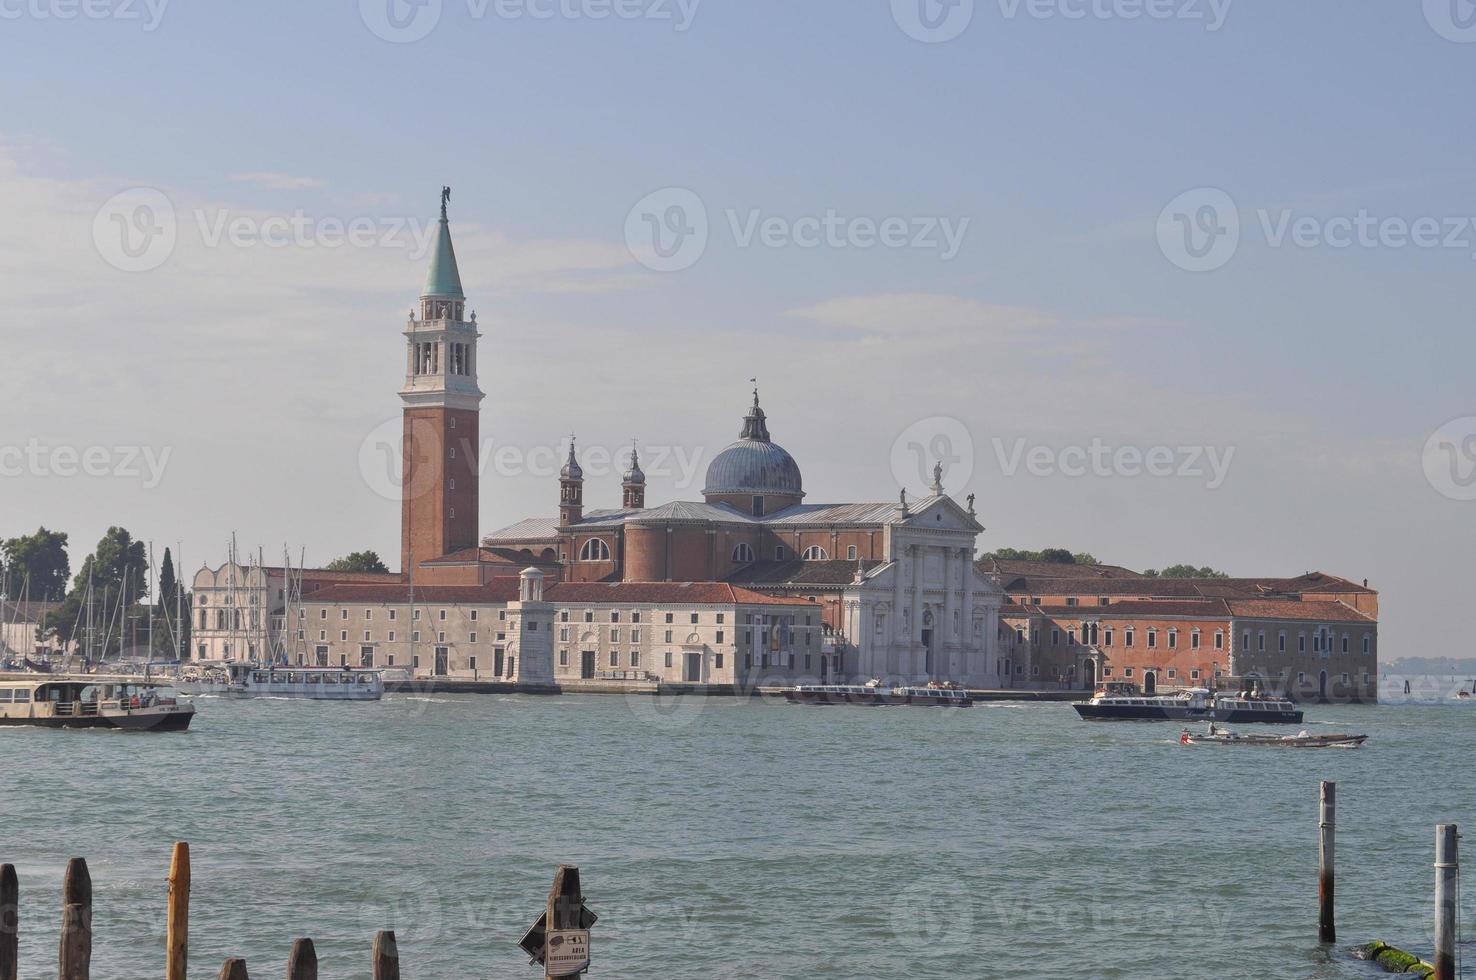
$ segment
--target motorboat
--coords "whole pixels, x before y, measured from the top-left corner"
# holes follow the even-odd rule
[[[1367,739],[1368,735],[1332,734],[1313,735],[1304,729],[1296,735],[1281,736],[1254,734],[1246,735],[1218,728],[1212,723],[1204,734],[1195,734],[1186,728],[1180,733],[1180,744],[1191,746],[1213,745],[1228,746],[1255,746],[1285,748],[1360,748]]]
[[[164,684],[78,675],[0,675],[0,726],[32,726],[62,728],[114,728],[132,731],[185,731],[195,714],[194,706],[180,701],[174,688]]]
[[[1090,701],[1073,705],[1081,719],[1096,721],[1138,720],[1143,721],[1212,721],[1237,724],[1254,723],[1302,724],[1304,712],[1288,698],[1245,692],[1234,694],[1213,693],[1205,688],[1189,688],[1171,695],[1145,696],[1132,689],[1119,686],[1098,689]]]
[[[215,696],[229,698],[263,697],[342,701],[378,701],[384,696],[384,680],[379,670],[344,667],[264,665],[241,661],[189,664],[180,669],[177,685],[181,693],[190,696]]]

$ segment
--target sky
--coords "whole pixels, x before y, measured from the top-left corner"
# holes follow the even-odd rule
[[[1466,0],[1384,3],[1260,0],[260,0],[0,0],[0,538],[46,526],[71,534],[74,568],[110,524],[179,551],[187,569],[223,562],[231,538],[275,561],[287,550],[315,564],[367,547],[396,563],[399,517],[392,459],[404,365],[404,318],[421,290],[440,188],[447,184],[461,275],[482,331],[482,532],[557,510],[556,467],[572,432],[584,448],[587,507],[619,505],[619,461],[636,439],[651,480],[648,502],[700,498],[704,463],[737,436],[756,376],[774,438],[800,462],[810,503],[921,495],[934,456],[945,459],[947,492],[976,497],[988,548],[1062,546],[1136,569],[1188,562],[1242,575],[1338,574],[1381,590],[1383,657],[1461,655],[1476,533],[1476,394],[1471,381],[1476,219],[1469,95],[1476,72],[1476,9]]]

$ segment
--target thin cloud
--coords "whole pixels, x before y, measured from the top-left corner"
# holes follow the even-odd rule
[[[229,175],[228,179],[233,182],[245,183],[271,190],[302,190],[326,187],[326,182],[317,178],[298,176],[275,172],[250,172]]]

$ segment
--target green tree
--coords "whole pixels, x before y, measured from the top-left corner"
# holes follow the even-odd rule
[[[110,527],[74,578],[72,586],[58,606],[43,621],[42,633],[64,645],[83,638],[88,602],[91,597],[93,640],[99,643],[112,632],[105,649],[100,644],[92,652],[105,655],[118,652],[133,627],[125,623],[121,628],[117,620],[117,604],[125,598],[132,607],[148,597],[147,551],[143,543],[135,541],[124,528]],[[137,609],[127,610],[130,619],[137,616]]]
[[[989,553],[984,557],[1005,561],[1032,561],[1059,564],[1074,564],[1087,565],[1098,564],[1093,554],[1084,552],[1074,553],[1062,548],[1049,548],[1038,551],[1034,551],[1011,548],[1001,548]]]
[[[367,550],[349,554],[328,564],[326,570],[341,572],[368,573],[388,573],[388,569],[376,552]]]
[[[181,658],[189,649],[192,605],[188,591],[182,583],[178,582],[171,551],[166,547],[161,561],[157,591],[157,602],[155,610],[155,649],[158,653],[172,657],[176,655],[174,641],[177,619],[179,629]]]
[[[1229,578],[1228,574],[1208,566],[1198,567],[1186,564],[1178,564],[1160,570],[1150,569],[1143,573],[1148,577],[1171,578],[1199,578],[1217,579]]]
[[[42,527],[34,534],[9,539],[0,544],[4,566],[8,569],[10,580],[9,590],[16,598],[25,590],[31,599],[51,601],[61,600],[67,589],[67,581],[71,573],[67,551],[68,535],[62,532],[54,532]]]

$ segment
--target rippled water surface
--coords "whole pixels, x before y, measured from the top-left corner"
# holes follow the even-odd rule
[[[21,878],[22,978],[54,978],[60,884],[67,857],[87,856],[97,892],[94,976],[111,980],[162,978],[164,885],[173,840],[192,842],[192,975],[214,977],[226,956],[246,956],[253,977],[281,977],[292,937],[314,938],[325,980],[367,977],[369,941],[378,928],[396,928],[406,978],[537,977],[514,944],[541,909],[557,862],[577,863],[599,924],[594,931],[595,975],[615,977],[1382,977],[1381,972],[1316,944],[1316,816],[1319,779],[1339,780],[1340,938],[1348,944],[1379,938],[1428,951],[1435,823],[1476,821],[1476,707],[1309,708],[1309,728],[1371,733],[1363,751],[1305,752],[1180,748],[1173,725],[1082,723],[1067,705],[992,705],[956,710],[817,708],[729,700],[392,696],[377,704],[202,700],[193,729],[183,736],[0,729],[10,775],[0,792],[1,860],[16,864]]]

